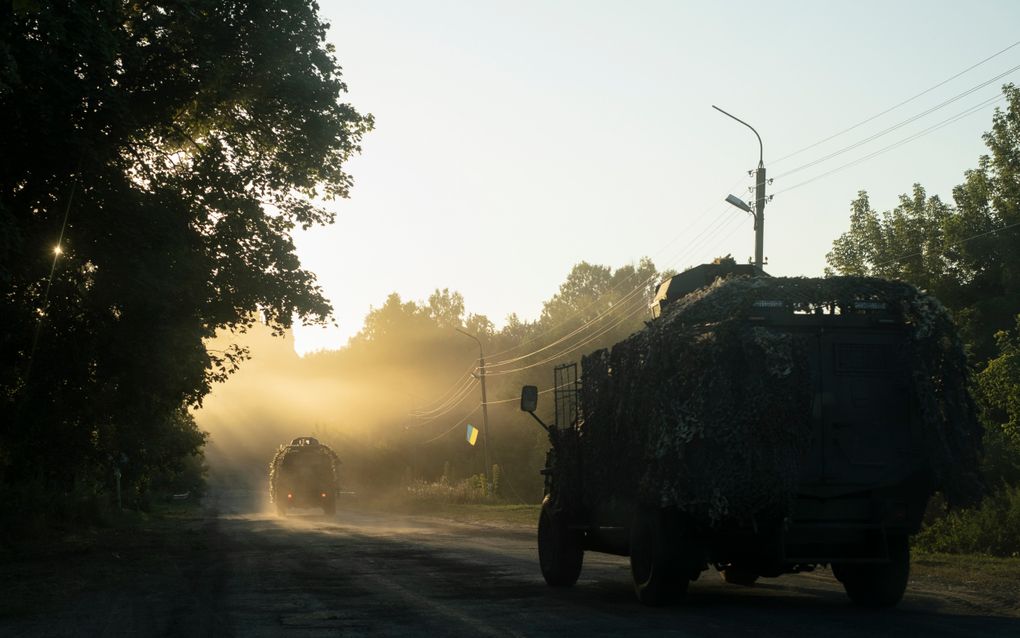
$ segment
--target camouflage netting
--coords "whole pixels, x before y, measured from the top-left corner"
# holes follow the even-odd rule
[[[743,321],[758,300],[783,300],[803,310],[858,300],[884,301],[908,326],[907,358],[912,368],[911,383],[925,431],[924,451],[938,488],[953,502],[963,502],[981,492],[977,472],[981,433],[967,388],[968,376],[963,350],[947,311],[932,297],[907,284],[868,278],[764,278],[730,277],[695,292],[669,305],[662,317],[609,350],[599,350],[582,359],[580,445],[585,449],[581,499],[589,507],[612,500],[678,507],[711,524],[786,513],[798,482],[799,462],[810,444],[813,393],[807,352],[815,337],[808,333],[793,333]]]
[[[269,466],[269,477],[271,502],[276,503],[276,490],[281,467],[285,459],[290,455],[300,455],[313,454],[326,456],[329,460],[335,486],[339,489],[339,467],[341,463],[339,457],[330,447],[320,444],[314,445],[281,445],[276,452]]]

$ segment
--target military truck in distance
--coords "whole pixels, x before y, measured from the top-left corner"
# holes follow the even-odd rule
[[[312,437],[297,437],[288,445],[281,445],[270,464],[270,494],[278,515],[285,516],[291,508],[321,508],[326,515],[335,515],[338,489],[338,466],[340,462],[335,452]]]
[[[703,571],[713,565],[728,583],[752,585],[757,579],[829,566],[854,603],[887,607],[901,600],[909,575],[909,536],[918,530],[929,497],[936,489],[960,503],[981,488],[976,472],[981,433],[967,389],[965,357],[948,315],[937,301],[907,284],[868,278],[777,278],[750,275],[711,263],[688,271],[660,285],[647,327],[613,346],[582,358],[582,377],[573,363],[555,369],[556,420],[548,426],[536,416],[537,387],[524,386],[520,406],[547,429],[552,444],[545,469],[546,491],[538,526],[540,568],[549,586],[572,586],[578,578],[586,550],[629,556],[635,592],[643,604],[658,605],[680,596]]]

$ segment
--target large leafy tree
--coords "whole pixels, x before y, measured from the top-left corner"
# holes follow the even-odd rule
[[[295,315],[307,321],[324,321],[332,311],[311,274],[299,265],[290,231],[332,221],[331,213],[313,203],[321,198],[347,197],[352,181],[343,166],[373,123],[342,100],[346,89],[314,2],[295,0],[195,0],[188,2],[9,2],[0,7],[0,194],[0,351],[0,410],[0,487],[28,480],[65,488],[106,474],[110,464],[120,463],[128,480],[140,481],[157,466],[170,463],[160,441],[173,441],[176,456],[197,449],[202,439],[181,408],[201,401],[212,383],[228,374],[243,354],[235,349],[208,352],[202,342],[221,328],[245,328],[260,313],[275,330],[287,329]]]
[[[947,204],[915,184],[911,194],[901,196],[898,207],[879,214],[872,207],[865,191],[851,204],[850,229],[834,241],[832,250],[827,256],[830,273],[872,275],[909,281],[936,294],[953,312],[978,365],[997,355],[996,332],[1009,329],[1020,310],[1020,227],[1020,89],[1010,84],[1003,88],[1008,108],[994,112],[992,129],[983,136],[990,153],[979,158],[978,167],[966,173],[964,182],[953,190],[954,205]]]
[[[834,241],[832,250],[827,256],[830,273],[869,275],[906,280],[933,293],[952,311],[977,371],[977,395],[987,427],[986,475],[994,481],[1020,482],[1020,438],[1017,434],[1020,405],[1017,401],[1020,378],[1016,333],[1011,331],[1020,316],[1020,189],[1020,90],[1009,84],[1003,88],[1008,108],[995,111],[991,130],[983,136],[989,152],[979,158],[977,168],[966,172],[964,182],[953,190],[954,206],[928,196],[920,185],[914,185],[912,194],[901,196],[898,207],[883,213],[875,212],[863,190],[852,204],[849,230]]]

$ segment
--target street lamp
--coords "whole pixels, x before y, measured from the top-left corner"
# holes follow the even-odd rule
[[[731,194],[726,197],[725,201],[738,208],[750,214],[755,215],[749,205],[739,198]]]
[[[763,146],[761,138],[757,131],[747,123],[715,105],[711,105],[716,110],[746,126],[753,131],[759,142],[760,149],[759,164],[754,173],[756,177],[755,200],[754,210],[747,204],[738,198],[732,195],[727,196],[726,201],[739,208],[754,215],[755,223],[755,267],[758,273],[762,274],[763,260],[763,238],[766,177],[766,170],[763,163]]]
[[[483,419],[482,430],[482,437],[484,460],[485,465],[484,472],[487,485],[487,493],[491,496],[493,489],[493,483],[491,477],[491,468],[488,447],[487,433],[488,429],[487,404],[485,378],[485,366],[484,355],[481,342],[477,337],[459,328],[455,328],[456,331],[476,341],[479,348],[479,372],[478,377],[480,381],[481,391]]]

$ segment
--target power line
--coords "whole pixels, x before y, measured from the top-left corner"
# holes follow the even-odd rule
[[[452,385],[430,404],[426,404],[426,406],[439,404],[437,407],[427,409],[423,408],[410,410],[411,416],[426,416],[443,408],[449,400],[449,396],[457,395],[462,390],[464,384],[469,382],[473,378],[472,374],[477,365],[471,364],[457,379]]]
[[[851,131],[919,98],[961,76],[989,61],[1020,45],[1019,40],[1001,50],[919,93],[899,103],[823,139],[794,151],[773,161],[775,164],[822,144]]]
[[[554,347],[557,345],[590,328],[596,323],[610,314],[618,310],[621,305],[626,303],[633,295],[643,290],[645,283],[644,281],[622,298],[605,310],[601,311],[598,315],[562,337],[544,346],[526,354],[499,362],[489,364],[487,367],[491,369],[517,362]]]
[[[930,127],[871,153],[791,186],[773,193],[773,196],[785,193],[813,182],[845,169],[856,165],[915,140],[951,124],[967,116],[975,113],[1005,98],[1005,96],[1000,95],[984,101]]]
[[[635,272],[615,284],[597,298],[583,308],[576,311],[569,317],[518,344],[491,354],[492,358],[519,349],[540,339],[565,325],[574,317],[579,316],[598,304],[604,297],[637,275],[637,268]],[[679,239],[684,236],[684,231],[676,235],[653,255],[656,256],[665,251],[666,248]],[[705,214],[718,205],[714,202],[704,207],[701,215]],[[653,280],[660,273],[656,273],[640,283],[638,287],[645,285]],[[741,177],[730,186],[727,191],[731,190],[737,184],[745,178]],[[696,241],[708,228],[701,231],[690,243]]]
[[[470,390],[474,386],[469,385],[466,390],[457,401],[441,412],[432,416],[426,420],[416,425],[418,428],[433,422],[449,413],[464,402],[470,395]]]
[[[773,179],[779,179],[826,161],[868,143],[932,113],[969,95],[978,90],[987,86],[1020,69],[1020,64],[995,77],[970,88],[918,114],[914,115],[868,137],[814,160],[775,176]]]
[[[575,384],[573,381],[559,386],[552,386],[544,389],[538,392],[539,395],[546,394],[555,390],[569,387]],[[502,404],[519,401],[520,397],[519,396],[493,401],[489,401],[487,405]]]
[[[657,271],[642,281],[623,297],[610,307],[600,312],[594,317],[572,331],[552,343],[520,356],[488,364],[489,368],[502,366],[528,358],[563,342],[592,327],[603,318],[618,311],[621,306],[628,298],[637,293],[644,290],[645,286],[662,274]],[[725,216],[717,216],[711,223],[685,244],[684,250],[690,249],[707,231],[706,241],[717,233],[729,223],[732,219]],[[633,273],[616,284],[604,293],[595,301],[572,315],[575,316],[594,306],[597,302],[624,283],[636,276],[636,269]],[[569,320],[564,321],[523,343],[500,352],[508,352],[520,346],[534,341],[555,329],[565,324]],[[662,248],[654,254],[656,258],[665,251],[667,247],[684,235],[681,233],[675,237]]]
[[[449,429],[434,437],[420,443],[420,445],[426,445],[442,438],[448,435],[460,426],[464,424],[467,420],[479,410],[480,406],[476,406],[459,421]]]
[[[505,375],[533,368],[556,360],[603,336],[627,320],[633,317],[640,311],[647,311],[647,307],[639,299],[639,303],[633,305],[630,311],[619,318],[616,321],[590,336],[586,339],[570,347],[531,364],[511,369],[487,373],[493,376]]]
[[[438,399],[432,403],[439,403],[436,407],[425,410],[421,409],[411,410],[411,415],[420,417],[429,415],[445,408],[451,400],[455,400],[463,392],[465,387],[469,387],[474,380],[470,373],[475,369],[473,367],[459,378],[460,380],[444,393],[442,401]],[[449,390],[455,388],[457,389],[451,393]]]
[[[627,299],[638,293],[660,273],[656,273],[641,282],[622,298],[609,308],[600,312],[596,317],[552,343],[520,356],[486,365],[488,369],[520,361],[545,351],[575,336],[595,327],[600,320],[628,307]],[[533,364],[509,370],[502,370],[488,373],[495,376],[517,372],[542,365],[575,351],[609,332],[645,308],[645,303],[629,307],[629,312],[609,325],[599,328],[598,332],[566,349],[562,350],[551,356]],[[732,216],[720,215],[713,218],[712,222],[700,231],[685,244],[684,252],[704,237],[703,243],[716,235],[731,224],[733,220]],[[574,316],[592,307],[608,294],[636,276],[637,269],[632,274],[618,282],[601,296],[583,309],[576,312]],[[566,320],[530,339],[498,353],[506,353],[534,341],[564,324]],[[664,252],[669,246],[682,237],[681,232],[655,253],[656,257]],[[432,412],[449,406],[450,399]],[[726,238],[739,228],[739,224],[726,234]],[[451,410],[445,409],[442,413],[435,416],[428,423]],[[727,191],[745,178],[741,177]],[[486,404],[507,402],[503,400]],[[719,204],[711,204],[707,209]],[[453,407],[462,402],[463,397]],[[460,394],[456,391],[453,396]]]

